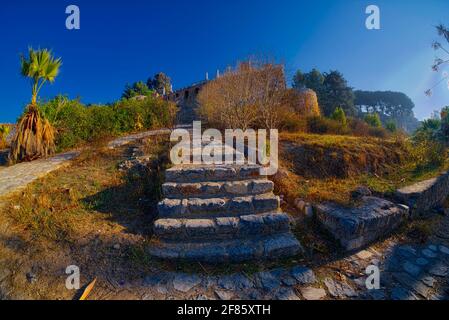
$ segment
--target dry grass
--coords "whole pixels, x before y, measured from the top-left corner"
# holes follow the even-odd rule
[[[65,268],[72,264],[78,265],[83,271],[84,282],[95,277],[117,281],[124,279],[133,279],[149,268],[149,258],[145,253],[145,249],[151,236],[151,227],[155,212],[155,202],[158,196],[152,194],[159,172],[152,172],[153,168],[158,168],[152,165],[147,177],[130,176],[118,170],[118,164],[127,158],[129,154],[128,147],[113,151],[101,146],[94,146],[85,150],[69,167],[58,170],[32,184],[20,193],[3,200],[4,204],[0,209],[0,253],[2,257],[0,268],[10,269],[13,265],[16,270],[8,282],[8,289],[16,298],[71,298],[74,293],[64,288]],[[163,140],[151,142],[147,149],[155,163],[159,165],[158,160],[166,150]],[[25,274],[31,271],[38,273],[40,294],[26,280]]]
[[[282,195],[291,206],[296,198],[301,198],[311,202],[334,201],[344,205],[351,204],[350,194],[357,186],[364,185],[369,187],[376,193],[389,193],[400,187],[433,177],[440,172],[449,168],[449,161],[440,167],[417,168],[416,164],[410,158],[407,148],[399,141],[393,139],[388,140],[366,137],[353,137],[333,135],[293,134],[281,134],[281,146],[284,151],[281,155],[281,168],[279,172],[273,179],[276,183],[277,193]],[[286,153],[286,145],[293,149]]]

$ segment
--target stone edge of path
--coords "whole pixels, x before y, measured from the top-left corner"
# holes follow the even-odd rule
[[[70,161],[74,159],[79,155],[81,151],[77,150],[73,150],[68,152],[62,153],[49,158],[36,160],[36,161],[20,163],[13,166],[2,169],[0,169],[0,182],[2,182],[2,178],[5,178],[5,171],[10,173],[25,168],[42,164],[48,165],[52,164],[51,168],[44,167],[42,170],[28,173],[27,178],[22,184],[16,185],[12,189],[0,190],[0,198],[5,197],[20,191],[24,189],[28,185],[36,180],[45,176],[49,173],[56,170],[68,165]],[[6,172],[6,177],[8,174]]]
[[[81,150],[72,150],[67,152],[59,154],[49,158],[36,160],[31,162],[24,162],[8,167],[0,168],[0,183],[7,183],[8,175],[14,177],[14,175],[21,175],[17,171],[23,170],[25,168],[33,166],[39,166],[39,164],[49,165],[50,169],[46,166],[41,169],[34,172],[30,171],[26,175],[22,184],[12,183],[2,190],[0,187],[0,198],[6,197],[23,189],[29,184],[40,178],[44,177],[49,173],[69,164],[69,162],[77,157],[81,152]],[[117,138],[111,141],[107,145],[109,149],[114,149],[118,147],[123,146],[137,140],[156,135],[168,134],[172,131],[169,129],[159,129],[157,130],[152,130],[130,135]]]
[[[123,146],[137,140],[142,139],[153,136],[167,134],[169,134],[173,131],[170,129],[159,129],[157,130],[153,130],[135,134],[126,136],[123,136],[115,139],[109,142],[107,146],[110,149],[114,149],[118,147]]]

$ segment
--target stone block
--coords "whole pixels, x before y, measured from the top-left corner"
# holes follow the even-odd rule
[[[254,212],[253,202],[252,201],[252,197],[235,197],[237,198],[233,198],[230,200],[228,208],[229,212],[239,214],[250,214]]]
[[[249,188],[249,192],[252,194],[263,194],[273,192],[274,187],[274,183],[272,181],[268,180],[255,180],[253,181],[252,181]]]
[[[201,199],[197,198],[193,198],[188,200],[188,209],[189,213],[195,214],[196,213],[213,213],[224,212],[226,208],[226,200],[221,198]]]
[[[280,205],[280,201],[279,197],[275,196],[272,194],[265,194],[261,195],[258,195],[254,196],[253,201],[254,208],[256,212],[262,212],[275,211],[279,209]]]
[[[165,199],[159,203],[158,206],[159,215],[162,217],[173,217],[182,215],[186,213],[187,209],[187,203],[186,203],[179,199]]]
[[[225,192],[234,195],[246,195],[248,192],[248,188],[249,182],[245,181],[235,181],[233,182],[229,182],[225,183],[223,187]]]
[[[315,206],[317,219],[341,244],[348,251],[360,248],[368,244],[373,241],[389,234],[408,218],[408,211],[403,207],[386,200],[374,197],[363,197],[359,206],[354,208],[345,208],[333,203],[326,203]]]
[[[212,237],[215,233],[215,225],[213,221],[208,219],[190,219],[185,221],[185,229],[187,233],[187,235],[193,237],[197,238],[201,238]]]
[[[412,218],[415,218],[428,215],[432,208],[439,206],[444,203],[445,199],[449,196],[449,172],[446,172],[437,177],[423,181],[417,183],[397,190],[394,196],[396,200],[409,206]]]

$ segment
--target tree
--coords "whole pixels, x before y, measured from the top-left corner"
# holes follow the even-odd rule
[[[414,132],[419,125],[419,121],[415,117],[413,110],[415,106],[412,100],[408,96],[401,92],[383,91],[363,91],[359,90],[355,92],[355,103],[358,114],[358,116],[362,118],[367,113],[378,113],[382,122],[386,123],[390,120],[395,122],[396,126],[410,133]]]
[[[354,101],[355,97],[352,89],[348,86],[346,81],[341,73],[337,71],[330,71],[329,73],[325,73],[324,77],[322,98],[318,100],[325,115],[330,116],[337,107],[341,107],[347,115],[354,115],[355,113]]]
[[[220,128],[228,128],[245,130],[253,126],[263,127],[267,129],[278,128],[281,118],[279,111],[284,105],[287,92],[283,67],[280,65],[268,63],[259,64],[252,60],[251,63],[241,63],[238,67],[233,70],[229,70],[220,77],[207,83],[200,92],[197,99],[199,104],[199,112],[202,118],[207,120],[210,124]]]
[[[55,59],[50,51],[45,49],[35,51],[30,47],[28,58],[21,56],[21,72],[22,76],[29,78],[32,84],[32,92],[31,105],[36,105],[37,101],[37,97],[43,85],[47,82],[53,83],[59,72],[60,67],[62,63],[60,58]]]
[[[51,155],[54,151],[54,128],[50,125],[49,121],[40,114],[37,104],[37,98],[40,91],[46,82],[53,83],[59,73],[60,67],[62,63],[60,58],[56,59],[49,50],[45,49],[34,50],[30,47],[28,57],[21,56],[21,74],[25,77],[30,79],[32,88],[31,101],[18,123],[16,132],[11,145],[9,156],[10,161],[13,162],[20,160],[32,160],[41,157]]]
[[[332,71],[323,74],[316,69],[313,69],[308,73],[303,74],[299,69],[293,79],[292,87],[295,89],[300,91],[306,88],[311,89],[317,94],[319,106],[320,106],[322,111],[326,116],[330,116],[337,107],[341,107],[347,115],[355,115],[354,100],[354,95],[352,89],[348,86],[346,81],[341,73],[337,71]]]
[[[370,113],[372,114],[367,114],[364,119],[367,124],[373,127],[378,128],[382,127],[382,124],[378,113]]]
[[[122,95],[123,100],[124,99],[130,99],[137,96],[149,96],[153,93],[144,82],[140,81],[135,83],[131,86],[130,85],[126,85],[125,89]]]
[[[434,41],[432,44],[433,49],[437,51],[438,50],[443,51],[443,54],[447,56],[443,58],[439,57],[436,57],[432,66],[432,70],[436,72],[440,71],[442,65],[449,63],[449,52],[439,41]],[[449,29],[441,24],[436,27],[438,35],[441,36],[449,43]],[[425,94],[429,96],[432,95],[432,90],[443,82],[449,79],[449,74],[443,74],[443,77],[435,84],[430,89],[426,90]],[[449,86],[449,81],[448,84]]]
[[[344,111],[341,107],[337,107],[334,111],[332,115],[331,114],[331,119],[332,119],[339,122],[342,126],[346,126],[347,125],[347,121],[346,116]]]
[[[385,127],[389,132],[394,133],[397,131],[397,127],[395,122],[392,120],[388,120],[386,123]]]
[[[159,94],[162,95],[167,94],[172,92],[172,90],[171,79],[165,74],[161,72],[156,74],[155,74],[153,78],[149,78],[147,82],[147,85],[149,89],[153,90]]]
[[[325,79],[323,75],[322,75],[320,71],[314,68],[309,73],[303,74],[299,69],[293,78],[293,82],[292,87],[300,91],[306,89],[310,89],[316,92],[318,96],[319,96],[323,89],[323,84]]]

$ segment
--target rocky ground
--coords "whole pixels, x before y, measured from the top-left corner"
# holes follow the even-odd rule
[[[34,298],[49,297],[48,290],[55,290],[53,297],[65,298],[76,297],[77,292],[68,292],[64,287],[65,275],[63,267],[73,260],[73,256],[81,256],[88,261],[81,268],[90,268],[88,275],[83,274],[83,285],[96,276],[98,280],[89,298],[94,299],[220,299],[272,299],[295,300],[344,299],[444,300],[449,298],[449,216],[440,216],[437,225],[424,242],[410,236],[394,236],[351,254],[342,253],[322,255],[318,258],[315,254],[295,257],[287,261],[274,261],[266,265],[256,262],[247,264],[245,268],[221,264],[216,266],[197,264],[195,270],[179,265],[175,266],[149,262],[141,271],[133,268],[133,277],[129,276],[128,256],[123,255],[128,250],[126,242],[119,239],[133,236],[139,244],[144,236],[133,235],[119,224],[105,218],[101,225],[93,225],[89,232],[94,239],[81,239],[84,243],[79,249],[77,243],[67,243],[67,249],[51,248],[45,250],[61,249],[61,262],[50,272],[53,276],[48,280],[42,275],[43,271],[28,266],[34,265],[27,255],[17,259],[18,267],[0,268],[0,288],[12,274],[16,282],[20,282],[30,295],[22,295],[19,291],[10,295],[12,289],[0,290],[0,298],[17,297]],[[368,290],[365,283],[367,277],[366,270],[368,266],[378,266],[380,271],[380,289]],[[133,152],[132,159],[125,161],[119,166],[120,170],[128,171],[137,165],[143,165],[137,156],[141,155],[136,148]],[[1,242],[8,245],[8,250],[13,250],[19,241],[14,237],[7,240],[0,238]],[[41,262],[40,265],[53,264],[54,260]],[[114,239],[108,239],[111,233],[107,227],[114,231]],[[3,255],[0,259],[0,265],[5,266],[5,260]],[[39,251],[39,258],[49,253],[45,251]],[[124,264],[116,264],[121,257],[126,260]],[[92,215],[101,217],[99,212]],[[79,178],[89,175],[90,171]],[[52,259],[59,258],[53,255]]]
[[[130,283],[103,283],[93,292],[92,299],[188,299],[203,300],[218,299],[227,300],[231,299],[296,300],[347,299],[380,300],[445,300],[449,298],[449,247],[435,241],[424,245],[400,243],[389,240],[352,255],[315,268],[300,264],[288,268],[282,267],[252,274],[238,273],[222,275],[208,275],[206,271],[199,274],[192,274],[169,272],[156,272],[145,276],[140,280]],[[380,268],[380,289],[367,289],[365,282],[367,278],[366,269],[370,264]]]

